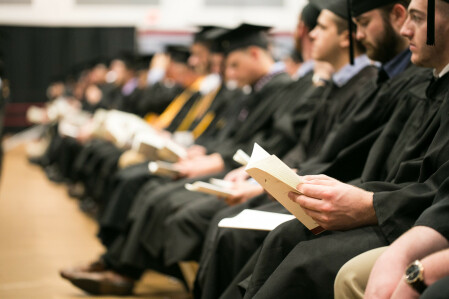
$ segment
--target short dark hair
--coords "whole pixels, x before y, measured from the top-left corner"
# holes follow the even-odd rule
[[[356,26],[351,20],[351,22],[336,15],[333,15],[333,20],[336,25],[337,29],[337,33],[340,34],[345,31],[349,29],[349,25],[350,23],[353,28],[352,32],[356,32]],[[353,37],[352,36],[353,40],[354,46],[359,52],[365,52],[366,50],[362,43]]]
[[[403,6],[407,9],[410,4],[411,0],[399,0],[395,2],[384,6],[379,8],[380,9],[383,16],[383,17],[387,17],[392,10],[395,5],[398,4],[402,5]]]

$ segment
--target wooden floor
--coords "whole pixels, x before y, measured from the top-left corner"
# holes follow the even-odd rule
[[[65,187],[48,181],[41,169],[28,163],[25,157],[25,151],[22,147],[6,153],[0,187],[0,298],[95,298],[81,291],[59,277],[58,270],[64,267],[82,264],[95,259],[104,249],[95,237],[97,226],[95,222],[80,211],[78,207],[78,201],[67,196]],[[169,298],[183,299],[188,298],[183,287],[176,281],[149,271],[136,287],[134,298],[171,299]]]

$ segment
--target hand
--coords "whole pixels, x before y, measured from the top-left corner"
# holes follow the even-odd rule
[[[180,176],[184,177],[191,178],[217,173],[224,170],[224,162],[219,154],[213,154],[211,155],[198,157],[193,159],[182,160],[174,165],[180,172]]]
[[[233,189],[235,195],[227,198],[225,199],[226,203],[230,206],[232,206],[243,203],[250,199],[263,193],[264,189],[260,186],[261,185],[250,183],[246,181],[244,182],[238,182],[234,184]]]
[[[86,124],[82,126],[76,139],[79,143],[84,144],[88,141],[92,139],[95,125],[94,125],[93,121],[91,121]]]
[[[89,85],[86,90],[85,95],[87,102],[93,105],[94,105],[98,104],[101,100],[103,96],[102,91],[95,85]]]
[[[303,182],[297,186],[297,190],[303,194],[290,193],[289,198],[300,205],[308,215],[312,217],[319,225],[328,230],[346,230],[367,225],[373,225],[377,224],[377,220],[373,206],[373,193],[341,182],[337,180],[324,175],[316,175],[312,176],[307,176],[303,177]]]
[[[402,279],[401,280],[395,290],[391,299],[399,299],[403,298],[414,299],[418,299],[421,295],[409,285]]]
[[[207,151],[205,147],[198,145],[193,145],[187,149],[187,159],[191,159],[206,155]]]
[[[441,249],[448,248],[449,244],[448,240],[437,231],[429,227],[421,226],[415,226],[392,243],[376,262],[371,272],[364,297],[370,299],[377,298],[390,298],[393,294],[398,298],[410,298],[404,295],[413,290],[404,283],[403,276],[408,265],[415,260],[419,259],[424,266],[424,281],[428,286],[440,278],[449,275],[448,267],[441,261],[449,260],[449,252]],[[447,256],[443,257],[446,252]]]
[[[150,69],[156,69],[154,68],[166,70],[169,62],[170,60],[168,55],[164,53],[158,53],[156,54],[155,54],[151,61],[150,65]]]
[[[249,177],[248,173],[245,170],[245,166],[238,168],[231,171],[224,177],[224,180],[234,182],[236,183],[241,182],[246,182],[246,181]]]
[[[403,281],[404,272],[409,262],[409,258],[406,258],[401,247],[394,246],[390,246],[379,257],[373,267],[370,274],[368,283],[366,287],[364,298],[371,299],[389,299],[401,281]]]
[[[332,76],[333,73],[335,72],[331,64],[327,62],[321,61],[317,61],[315,62],[314,71],[314,75],[316,75],[325,80],[330,80]]]

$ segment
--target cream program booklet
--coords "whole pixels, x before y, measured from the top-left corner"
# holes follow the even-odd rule
[[[193,191],[205,193],[222,197],[226,198],[234,195],[232,189],[232,182],[230,186],[228,182],[221,180],[216,179],[212,179],[211,178],[210,183],[199,181],[197,181],[191,184],[185,184],[185,188],[190,191]]]
[[[175,168],[173,163],[166,162],[164,161],[152,161],[154,162],[149,162],[148,167],[151,174],[157,175],[163,177],[177,178],[180,174],[179,171]]]
[[[233,228],[240,229],[245,229],[260,230],[269,231],[273,230],[282,223],[286,222],[295,218],[295,216],[285,214],[262,211],[257,210],[245,209],[237,215],[233,217],[227,218],[222,219],[218,224],[219,227]]]
[[[309,229],[315,234],[321,233],[324,229],[320,226],[309,216],[308,216],[300,206],[289,199],[288,194],[290,192],[300,193],[296,190],[296,186],[301,183],[300,177],[290,168],[277,157],[268,153],[256,143],[253,150],[250,160],[245,170],[252,177],[272,196],[278,201],[291,213]]]

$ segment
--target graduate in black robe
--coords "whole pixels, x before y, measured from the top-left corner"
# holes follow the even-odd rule
[[[235,30],[238,35],[239,40],[233,40],[228,44],[232,47],[228,49],[228,61],[232,57],[232,66],[235,70],[236,79],[240,80],[240,83],[251,83],[253,86],[253,92],[241,104],[240,114],[235,116],[235,120],[227,129],[226,133],[241,140],[248,139],[251,135],[264,128],[267,124],[266,119],[270,120],[270,108],[272,109],[276,106],[272,103],[277,91],[290,83],[291,81],[288,75],[274,68],[274,63],[267,50],[268,46],[268,40],[266,34],[262,32],[268,29],[267,27],[260,27],[245,24]],[[248,58],[251,62],[252,72],[243,72],[239,69],[245,66],[240,64]],[[115,263],[109,259],[114,255],[114,243],[106,255],[105,258],[106,263],[110,265]],[[137,277],[125,269],[130,267],[126,263],[121,267],[115,267],[112,269],[122,269],[121,273],[125,273],[132,277]],[[145,268],[145,264],[137,264],[138,271],[142,272]],[[134,260],[139,256],[133,255]],[[150,264],[155,263],[151,259]],[[259,118],[264,119],[263,123]],[[171,272],[169,268],[165,270]],[[70,280],[75,283],[73,279]],[[74,278],[76,280],[78,276]]]
[[[356,106],[346,120],[334,128],[327,137],[323,147],[309,159],[303,162],[303,151],[298,152],[295,148],[284,160],[287,164],[295,168],[311,168],[307,173],[317,173],[315,169],[325,169],[327,164],[340,155],[346,155],[350,162],[339,168],[340,172],[333,173],[336,177],[343,180],[347,177],[358,177],[372,143],[382,127],[391,115],[395,106],[403,95],[401,93],[427,78],[429,72],[411,65],[409,60],[410,52],[402,50],[407,46],[400,46],[404,43],[400,37],[386,39],[378,39],[386,45],[379,48],[392,47],[397,49],[396,53],[390,53],[389,57],[384,57],[382,70],[389,70],[390,76],[380,76],[376,86],[375,81],[371,86],[367,85]],[[223,278],[224,273],[228,273],[228,277],[233,278],[251,255],[262,242],[267,233],[239,230],[221,229],[216,237],[216,225],[222,218],[234,216],[249,206],[245,205],[240,208],[232,208],[223,211],[214,218],[211,225],[201,259],[199,275],[197,279],[197,295],[200,296],[202,286],[212,291],[226,286],[218,285],[223,281],[230,281]],[[275,208],[277,204],[272,204],[268,198],[259,197],[248,203],[251,208],[259,207],[263,210],[277,212],[283,211],[283,207]],[[371,48],[370,55],[380,57]],[[241,245],[241,249],[228,250],[225,248],[235,248]],[[232,265],[225,271],[226,265]],[[261,206],[262,202],[267,206]],[[205,293],[205,298],[209,297]]]
[[[129,210],[133,206],[133,202],[138,198],[138,194],[146,194],[147,192],[139,191],[144,184],[150,180],[154,180],[158,183],[150,183],[151,186],[170,182],[172,179],[155,177],[148,172],[148,162],[135,165],[130,166],[117,172],[109,183],[111,186],[107,188],[103,195],[105,205],[99,220],[100,229],[98,235],[103,244],[108,246],[121,231],[126,227]],[[196,144],[209,148],[219,140],[221,140],[222,131],[226,129],[226,123],[232,122],[233,115],[229,112],[236,110],[228,104],[238,100],[242,97],[240,90],[229,90],[224,83],[215,98],[211,112],[214,116],[213,120],[196,140]]]
[[[132,238],[127,240],[122,259],[123,263],[130,264],[132,259],[138,255],[135,250],[141,243],[152,256],[160,256],[161,242],[167,234],[163,231],[165,218],[174,211],[178,210],[186,204],[191,205],[193,200],[198,201],[199,195],[188,193],[183,187],[185,182],[172,184],[171,187],[163,186],[162,189],[167,190],[165,195],[159,188],[152,192],[145,188],[145,193],[151,194],[152,213],[149,207],[138,205],[139,211],[138,221],[134,223],[130,234]],[[360,86],[360,83],[372,77],[375,73],[370,67],[366,68],[370,63],[363,57],[357,59],[356,66],[352,67],[352,74],[357,76],[346,78],[347,83],[343,87],[352,86]],[[323,100],[331,94],[333,107],[337,107],[339,103],[342,107],[347,104],[346,99],[352,98],[357,89],[345,88],[340,89],[336,86],[328,86]],[[315,101],[319,103],[319,99],[314,98],[313,92],[310,99],[305,98],[301,105],[305,108]],[[220,203],[215,200],[207,207],[213,211],[214,205],[220,207]],[[184,248],[190,249],[183,241],[189,238],[181,239],[180,245]],[[167,238],[173,241],[178,241],[176,234]],[[292,105],[297,96],[290,96]],[[279,99],[289,98],[284,94],[280,95]],[[327,111],[328,106],[324,105],[322,111]],[[171,262],[168,267],[173,267],[175,262]],[[200,243],[195,246],[200,248]],[[137,236],[141,241],[136,240]],[[159,196],[154,196],[155,192]],[[129,250],[129,248],[134,248],[134,250]],[[182,247],[177,250],[182,250]],[[348,73],[342,71],[341,73]],[[207,201],[206,205],[209,205]],[[344,92],[343,94],[338,94]]]
[[[449,106],[447,100],[449,76],[446,74],[433,80],[428,85],[425,98],[421,98],[419,87],[415,90],[411,90],[409,100],[403,102],[383,131],[372,148],[360,180],[356,184],[360,189],[336,181],[323,176],[305,177],[305,183],[297,188],[305,195],[291,197],[300,203],[323,226],[330,230],[316,237],[307,231],[297,222],[292,221],[281,226],[268,235],[258,257],[245,297],[250,298],[263,298],[301,296],[319,298],[331,298],[334,276],[343,263],[354,256],[370,249],[387,245],[412,226],[421,213],[431,205],[437,191],[447,176],[447,169],[449,154],[447,150],[448,140],[446,135],[448,122],[447,115]],[[435,67],[438,75],[447,63],[443,57],[444,49],[425,45],[425,29],[411,26],[407,22],[402,32],[417,46],[412,48],[412,62]],[[346,192],[342,200],[346,201],[356,194],[357,203],[334,219],[331,214],[336,214],[335,209],[328,213],[310,205],[317,204],[316,200],[309,201],[309,197],[321,198],[323,203],[329,199],[323,192],[320,197],[315,191],[327,189],[323,184],[328,184]],[[360,209],[367,198],[372,208]],[[439,58],[425,62],[422,60],[424,56]],[[309,183],[322,186],[309,188]],[[327,214],[329,218],[323,217],[317,214]],[[412,105],[412,110],[406,107]]]
[[[104,202],[106,203],[104,211],[101,215],[99,237],[105,245],[109,244],[117,234],[126,224],[126,219],[129,209],[132,205],[137,193],[141,186],[149,180],[156,180],[159,182],[168,182],[172,179],[157,179],[148,172],[148,161],[140,164],[131,166],[119,171],[110,182],[110,186],[103,193]],[[230,133],[234,127],[235,114],[238,113],[238,109],[244,104],[243,95],[240,89],[227,87],[227,82],[224,80],[217,90],[211,92],[203,98],[206,99],[212,97],[212,102],[203,116],[194,120],[189,128],[195,140],[195,144],[192,148],[200,148],[200,151],[214,148],[229,137]],[[215,58],[208,64],[217,74],[221,74],[223,52],[222,47],[219,47],[217,42],[209,43],[214,40],[216,36],[210,33],[224,33],[221,27],[211,27],[207,32],[196,35],[196,45],[200,44],[204,47],[204,42],[210,47],[211,55]],[[199,39],[199,36],[203,36],[207,33],[207,39],[203,42],[204,38]],[[199,69],[204,67],[198,65]],[[199,61],[205,59],[196,59]]]
[[[208,60],[211,52],[217,52],[218,48],[214,47],[214,39],[216,34],[220,34],[227,30],[223,28],[212,26],[204,26],[200,31],[195,34],[193,43],[190,49],[189,55],[175,56],[175,51],[177,47],[168,47],[167,49],[172,59],[179,60],[188,65],[200,78],[201,82],[195,82],[192,90],[197,87],[200,92],[189,95],[188,100],[177,113],[176,117],[169,122],[165,121],[164,128],[170,132],[192,130],[194,138],[204,135],[206,129],[210,133],[210,129],[214,126],[213,122],[219,117],[218,115],[225,107],[229,103],[226,99],[228,93],[233,93],[224,86],[216,86],[220,80],[220,73],[210,73],[208,70],[213,66]],[[144,182],[150,178],[146,167],[147,161],[130,169],[126,169],[114,176],[118,169],[111,169],[107,167],[105,171],[100,171],[108,176],[100,179],[101,184],[95,183],[97,194],[102,194],[101,201],[103,205],[108,205],[109,197],[114,196],[114,202],[128,196],[129,193],[134,194]],[[117,161],[116,156],[113,156],[101,165],[108,165],[117,166]],[[145,98],[143,106],[147,108],[153,103],[154,98],[149,101]],[[205,113],[198,113],[196,108],[202,106]],[[172,77],[177,74],[172,74],[169,69],[166,74],[168,78]],[[144,118],[148,119],[156,113],[152,113]],[[188,88],[179,98],[183,97],[189,90]],[[159,91],[161,86],[157,86],[155,91]],[[169,110],[177,105],[170,105]],[[123,156],[119,153],[121,161]],[[124,152],[124,157],[129,153]],[[161,58],[156,55],[155,59]],[[237,98],[240,95],[234,94]],[[173,101],[177,102],[178,97]],[[212,80],[212,84],[208,83]],[[164,93],[158,96],[165,95]],[[163,119],[165,112],[162,116]]]
[[[191,182],[197,179],[191,179],[160,186],[160,182],[153,180],[143,186],[134,202],[130,216],[132,223],[131,230],[125,234],[129,237],[124,244],[122,248],[112,245],[111,249],[105,257],[106,261],[113,256],[116,260],[118,256],[120,263],[126,265],[140,266],[140,261],[135,258],[140,256],[139,251],[148,251],[150,256],[151,266],[154,260],[158,260],[162,246],[164,231],[160,224],[164,222],[166,216],[172,209],[177,209],[193,200],[192,194],[179,198],[177,193],[173,191],[179,188],[183,191],[185,182]],[[273,86],[282,87],[285,76],[283,74],[274,77],[267,83],[266,88],[262,88],[255,98],[261,101],[272,100],[276,90]],[[155,270],[164,272],[167,271],[160,267]],[[157,264],[164,266],[163,260]],[[265,114],[270,112],[264,109]],[[108,263],[114,263],[110,259]],[[194,198],[198,195],[193,194]],[[251,114],[251,110],[247,110]],[[256,108],[265,106],[262,105]],[[156,268],[153,265],[152,269]]]
[[[294,113],[287,113],[281,110],[279,114],[276,114],[274,128],[276,134],[270,133],[272,137],[269,141],[254,139],[268,151],[282,157],[286,151],[276,151],[276,146],[270,147],[270,144],[288,144],[290,149],[293,144],[288,142],[292,135],[297,135],[291,139],[300,140],[304,148],[310,148],[310,152],[321,142],[333,126],[337,126],[344,118],[353,101],[359,101],[358,93],[364,82],[373,79],[376,72],[369,72],[372,67],[364,68],[371,64],[365,56],[358,57],[354,66],[350,66],[347,51],[343,51],[342,55],[349,63],[332,76],[336,82],[341,74],[345,74],[347,82],[338,86],[333,82],[324,88],[324,93],[313,92],[310,97],[303,91],[312,85],[311,78],[307,76],[297,82],[286,93],[281,95],[280,98],[291,98],[291,109]],[[202,202],[193,203],[169,218],[166,223],[168,235],[165,239],[164,254],[167,264],[171,265],[184,260],[198,260],[203,241],[209,222],[215,213],[227,206],[224,202],[218,200],[212,196],[203,197]],[[224,286],[230,280],[220,279]],[[314,111],[308,110],[309,105],[315,107]],[[211,287],[215,292],[219,293],[219,288]],[[313,145],[310,141],[310,136],[316,136],[313,140]],[[303,125],[299,127],[299,120],[303,120]],[[185,190],[178,197],[184,197]],[[283,133],[279,128],[287,128]],[[287,124],[285,119],[289,119],[291,123]],[[329,59],[318,56],[315,58]]]
[[[82,182],[87,193],[86,196],[90,196],[98,202],[103,203],[109,193],[105,192],[106,187],[110,185],[109,180],[111,180],[118,167],[117,163],[125,149],[119,149],[111,142],[97,139],[86,144],[76,158],[74,162],[73,170],[76,181]],[[187,86],[183,93],[176,98],[175,101],[185,95],[186,97],[186,102],[175,114],[173,118],[168,123],[166,129],[171,132],[177,129],[196,101],[200,99],[200,94],[195,86]],[[186,65],[189,54],[188,49],[181,47],[169,47],[168,49],[173,63],[178,63]],[[198,75],[191,71],[190,77],[190,81],[187,85],[193,84],[198,79]],[[175,79],[184,75],[172,73]],[[184,77],[189,79],[189,76]]]

